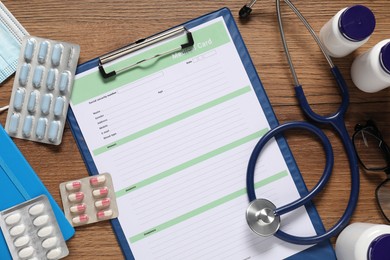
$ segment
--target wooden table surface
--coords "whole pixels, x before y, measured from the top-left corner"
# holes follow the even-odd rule
[[[132,0],[112,1],[93,0],[79,1],[36,0],[24,1],[2,1],[31,35],[80,44],[81,50],[79,64],[129,43],[225,6],[230,8],[235,17],[244,2],[239,1],[210,1],[206,0],[188,1],[164,0],[136,1]],[[274,1],[260,1],[254,8],[250,21],[245,22],[235,19],[280,123],[305,119],[294,95],[291,75],[283,52],[277,25]],[[390,144],[390,88],[370,95],[362,92],[355,87],[350,78],[350,67],[353,60],[357,55],[367,50],[381,40],[390,38],[390,0],[354,1],[321,1],[307,0],[294,2],[312,25],[316,33],[340,9],[357,3],[365,5],[372,9],[376,17],[376,25],[375,32],[367,43],[352,54],[342,59],[334,59],[335,64],[340,68],[349,87],[350,95],[350,105],[345,119],[347,129],[352,137],[356,122],[364,123],[368,119],[373,119],[381,130],[386,141]],[[284,6],[285,28],[289,45],[301,83],[314,110],[322,114],[330,114],[338,108],[340,99],[338,90],[330,74],[325,60],[312,39],[289,9]],[[66,125],[62,143],[59,147],[15,139],[14,141],[56,200],[61,205],[58,185],[62,182],[87,176],[87,171],[68,125]],[[335,132],[328,128],[324,130],[332,142],[336,157],[334,171],[327,188],[314,200],[325,226],[329,228],[339,219],[346,206],[350,189],[350,175],[348,162],[343,147]],[[69,259],[123,259],[122,255],[109,222],[101,222],[97,224],[77,228],[75,236],[67,243],[70,250]],[[324,162],[322,147],[309,136],[295,133],[286,136],[309,189],[313,187],[322,173]],[[361,185],[358,205],[351,222],[385,223],[376,204],[374,193],[376,187],[386,176],[382,173],[368,173],[360,170]],[[13,76],[0,86],[0,106],[8,104],[13,84]],[[6,119],[6,112],[0,115],[0,122],[4,127]]]

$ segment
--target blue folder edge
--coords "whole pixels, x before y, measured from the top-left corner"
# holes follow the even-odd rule
[[[0,200],[0,211],[1,211],[34,198],[43,194],[47,196],[50,202],[63,236],[65,240],[69,240],[74,235],[75,231],[56,202],[27,161],[12,140],[0,124],[0,184],[3,194],[7,194]],[[12,258],[6,244],[5,239],[0,229],[0,259],[3,260],[12,259]]]
[[[260,103],[271,127],[274,128],[279,124],[261,82],[253,63],[232,15],[228,8],[223,8],[187,22],[182,25],[189,29],[219,17],[223,17],[251,82]],[[74,137],[90,175],[96,175],[98,172],[76,119],[70,106],[69,108],[67,119]],[[280,136],[277,141],[293,179],[301,196],[303,196],[308,193],[307,188],[296,164],[295,160],[285,139]],[[327,240],[309,248],[288,258],[289,259],[337,259],[330,241]],[[111,219],[112,226],[123,253],[126,259],[134,259],[128,243],[118,219]],[[318,234],[324,233],[325,230],[321,220],[313,204],[310,203],[305,206],[315,229]],[[95,58],[78,66],[76,73],[77,74],[98,66],[99,59]]]

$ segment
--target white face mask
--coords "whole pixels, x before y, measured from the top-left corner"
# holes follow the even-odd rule
[[[24,36],[29,34],[23,27],[16,19],[0,1],[0,84],[11,75],[15,72],[17,65],[21,44],[23,37]]]

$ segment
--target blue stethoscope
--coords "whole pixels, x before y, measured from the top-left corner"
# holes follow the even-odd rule
[[[330,57],[326,53],[322,44],[312,28],[296,7],[288,0],[283,0],[294,12],[299,18],[311,34],[321,49],[331,68],[331,71],[341,92],[342,98],[341,104],[337,112],[329,116],[321,116],[315,113],[310,107],[299,82],[291,59],[284,33],[282,22],[280,6],[280,0],[276,0],[276,4],[278,23],[284,50],[295,82],[295,92],[301,107],[306,115],[312,120],[316,122],[330,125],[336,130],[342,141],[349,160],[351,176],[351,187],[348,205],[343,214],[334,226],[324,233],[313,236],[303,237],[291,235],[280,230],[280,216],[296,209],[310,202],[314,196],[322,190],[331,176],[334,160],[332,147],[326,135],[318,128],[311,124],[304,122],[292,122],[280,125],[267,132],[259,141],[256,145],[250,157],[247,170],[247,192],[250,203],[246,212],[247,222],[251,229],[257,234],[263,236],[268,236],[273,235],[282,240],[296,244],[306,245],[319,243],[336,235],[347,225],[356,207],[359,193],[359,169],[355,152],[344,122],[344,118],[349,102],[348,88],[339,70],[333,63]],[[284,206],[278,208],[269,200],[256,198],[254,183],[254,174],[256,163],[260,153],[269,140],[285,131],[292,129],[299,129],[308,131],[316,135],[321,142],[324,148],[326,158],[326,162],[322,177],[312,190],[305,196]],[[256,1],[252,1],[240,10],[240,17],[247,17]]]

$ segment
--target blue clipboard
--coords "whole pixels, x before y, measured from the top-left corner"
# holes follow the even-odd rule
[[[223,8],[214,12],[205,15],[187,22],[181,25],[189,29],[219,17],[223,17],[235,45],[255,91],[257,95],[260,104],[264,111],[270,126],[273,128],[277,126],[278,122],[262,84],[245,45],[232,15],[228,8]],[[78,123],[71,108],[69,108],[68,115],[68,120],[70,127],[87,168],[90,175],[94,175],[99,174],[89,151]],[[305,184],[290,150],[285,139],[279,138],[277,141],[286,162],[300,194],[302,196],[308,192]],[[309,248],[288,258],[289,259],[336,259],[335,253],[331,244],[328,240]],[[112,219],[111,223],[123,253],[126,259],[134,259],[134,258],[120,224],[117,219]],[[324,227],[314,205],[310,204],[305,206],[315,229],[317,233],[324,233]],[[76,73],[77,74],[98,66],[99,64],[99,58],[96,58],[78,66]]]
[[[4,210],[11,207],[41,195],[46,195],[50,202],[54,213],[65,240],[69,240],[74,235],[75,231],[68,221],[65,217],[62,211],[42,182],[23,156],[17,147],[0,124],[0,189],[3,195],[0,196],[0,211]],[[0,259],[5,260],[12,259],[5,240],[0,229]]]

